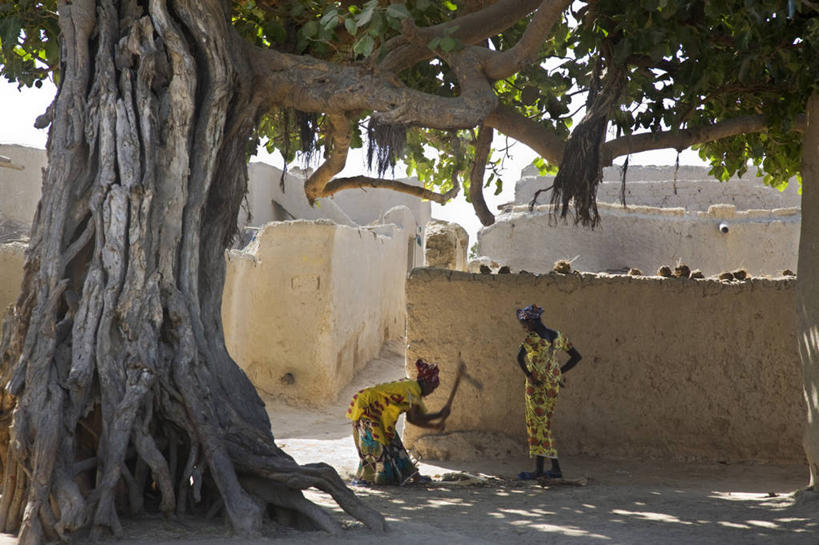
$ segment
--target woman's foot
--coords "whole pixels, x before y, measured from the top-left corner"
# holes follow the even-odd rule
[[[563,477],[562,472],[558,471],[550,470],[545,472],[543,476],[546,478],[553,479],[559,479]]]

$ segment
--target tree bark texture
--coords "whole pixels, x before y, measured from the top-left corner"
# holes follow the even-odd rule
[[[808,414],[804,438],[804,446],[810,470],[809,489],[816,490],[819,473],[819,276],[817,272],[819,265],[819,241],[816,236],[819,231],[819,175],[819,94],[815,94],[808,100],[807,121],[803,138],[802,159],[802,218],[800,235],[797,292],[797,327],[799,351],[803,366],[805,400]]]
[[[1,353],[5,385],[0,416],[9,427],[0,437],[3,467],[0,530],[19,533],[21,545],[66,538],[78,531],[120,533],[120,515],[148,510],[171,514],[222,512],[235,532],[255,534],[265,516],[335,532],[341,527],[325,512],[304,499],[300,490],[313,486],[329,492],[343,509],[372,528],[383,529],[383,517],[358,501],[328,464],[300,466],[276,446],[262,400],[225,349],[220,313],[226,249],[236,231],[236,218],[247,184],[246,145],[261,112],[240,42],[230,28],[229,4],[215,0],[76,0],[59,4],[62,45],[61,85],[55,102],[48,146],[49,163],[27,257],[22,293],[4,323]]]

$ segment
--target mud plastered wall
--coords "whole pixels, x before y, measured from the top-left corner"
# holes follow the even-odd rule
[[[259,390],[304,404],[319,405],[332,401],[359,368],[376,355],[385,340],[402,336],[405,326],[406,236],[403,231],[391,225],[368,228],[354,228],[320,220],[315,222],[299,220],[266,224],[246,250],[227,252],[227,270],[222,312],[227,347],[236,362],[242,367]]]
[[[16,302],[20,292],[23,275],[23,268],[27,244],[19,242],[11,242],[13,243],[0,244],[0,313],[5,313],[6,308],[10,305]]]
[[[0,168],[0,220],[23,225],[27,228],[31,224],[37,204],[40,198],[42,181],[42,170],[47,166],[47,159],[45,150],[16,145],[0,145],[0,155],[7,157],[16,168]]]
[[[622,187],[622,170],[618,167],[605,168],[603,180],[596,192],[602,222],[594,231],[550,218],[550,207],[537,207],[534,214],[528,214],[528,205],[536,192],[552,185],[553,177],[538,177],[532,168],[525,169],[515,188],[515,204],[527,206],[510,207],[498,217],[496,224],[479,232],[479,253],[519,271],[548,272],[558,259],[572,260],[576,270],[605,271],[635,267],[650,275],[663,265],[674,267],[680,261],[709,275],[742,268],[759,275],[780,275],[785,268],[795,270],[799,235],[801,197],[798,183],[793,181],[782,191],[766,186],[752,169],[741,178],[733,178],[725,183],[714,180],[705,167],[681,166],[676,172],[673,167],[639,166],[627,169],[627,183]],[[538,198],[538,204],[550,203],[551,193],[545,190]],[[624,209],[619,200],[624,188],[628,207]]]
[[[602,224],[593,230],[553,219],[550,206],[540,206],[530,213],[527,207],[515,207],[512,212],[499,216],[495,224],[479,231],[479,252],[516,271],[543,272],[551,270],[557,260],[572,260],[573,269],[592,271],[637,268],[646,274],[655,274],[659,267],[685,263],[692,269],[699,269],[707,276],[742,268],[755,275],[779,275],[786,269],[796,270],[801,213],[798,208],[737,211],[733,205],[713,205],[706,211],[687,212],[681,208],[660,208],[644,206],[632,206],[626,209],[619,205],[598,203]]]
[[[587,274],[485,275],[417,268],[408,281],[408,375],[416,358],[422,357],[441,364],[441,387],[427,399],[427,407],[436,411],[445,401],[453,381],[459,351],[471,374],[484,383],[483,393],[463,382],[459,390],[444,435],[427,435],[428,431],[407,425],[404,442],[428,458],[474,458],[526,453],[523,402],[524,377],[514,358],[524,334],[515,317],[514,310],[533,302],[545,307],[544,324],[564,333],[584,356],[579,365],[567,374],[567,387],[560,391],[553,427],[559,453],[641,458],[656,457],[702,460],[803,462],[801,442],[804,417],[801,370],[795,334],[794,279],[754,279],[746,282],[724,283],[714,280],[669,279]]]

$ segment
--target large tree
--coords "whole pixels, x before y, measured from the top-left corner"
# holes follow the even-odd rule
[[[119,532],[119,515],[147,510],[205,515],[222,512],[237,533],[256,532],[264,517],[338,531],[333,518],[304,499],[300,490],[312,486],[328,491],[345,510],[375,529],[383,528],[383,518],[357,500],[328,465],[299,466],[276,446],[262,402],[225,349],[220,318],[225,248],[231,243],[247,182],[246,157],[262,139],[290,160],[320,158],[303,189],[311,202],[351,187],[387,187],[444,203],[464,187],[484,224],[495,220],[483,200],[484,173],[501,159],[491,149],[495,131],[515,138],[538,152],[542,168],[559,167],[552,198],[560,215],[573,208],[579,222],[597,223],[594,197],[601,169],[615,158],[644,150],[700,144],[720,177],[744,170],[748,157],[760,163],[774,184],[800,171],[801,130],[811,152],[802,154],[806,206],[816,200],[817,99],[807,102],[816,85],[817,18],[812,2],[727,2],[516,0],[415,1],[243,0],[21,0],[0,4],[0,58],[5,76],[28,86],[52,76],[59,94],[37,124],[50,128],[42,198],[33,227],[21,295],[4,323],[2,345],[4,382],[0,530],[19,531],[22,543],[36,543],[82,530]],[[801,273],[799,286],[807,392],[819,388],[819,292]],[[377,175],[339,178],[350,148],[366,144]],[[819,401],[811,393],[808,456],[815,477],[819,458]],[[804,214],[800,264],[815,259],[816,219]],[[420,189],[384,177],[399,158],[426,183]],[[581,96],[586,116],[572,128],[574,97]]]

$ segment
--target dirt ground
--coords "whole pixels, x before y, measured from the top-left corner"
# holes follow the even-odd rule
[[[649,462],[567,457],[560,459],[565,476],[589,479],[586,486],[546,486],[515,480],[516,473],[533,465],[525,455],[505,460],[484,460],[466,463],[421,461],[422,472],[436,479],[432,484],[354,489],[362,499],[387,517],[388,534],[373,533],[346,515],[323,493],[309,490],[306,495],[335,513],[346,529],[339,537],[320,532],[299,532],[268,525],[261,536],[252,539],[231,537],[221,522],[206,523],[150,517],[124,521],[125,538],[105,543],[135,545],[254,545],[379,544],[408,545],[559,544],[642,545],[656,544],[713,545],[740,544],[819,545],[819,499],[793,496],[792,492],[807,483],[808,473],[806,465],[791,466],[702,464],[681,464],[658,460]],[[363,386],[394,379],[401,373],[403,358],[394,344],[368,365],[332,407],[318,410],[291,407],[270,398],[266,400],[277,442],[300,463],[323,461],[333,465],[345,479],[355,471],[358,461],[345,412],[348,399]],[[461,472],[482,476],[480,481],[440,481],[441,477]],[[0,536],[0,545],[16,544],[12,536]]]

